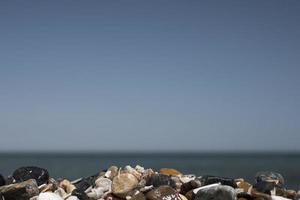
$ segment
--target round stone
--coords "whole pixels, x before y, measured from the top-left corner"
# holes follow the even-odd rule
[[[196,194],[194,200],[236,200],[236,193],[234,189],[234,188],[231,187],[226,185],[216,185],[212,187],[207,187],[203,189],[200,188]]]
[[[128,193],[137,187],[138,183],[138,182],[137,178],[133,175],[129,173],[121,173],[114,177],[112,183],[112,193],[116,195],[116,196],[123,197],[123,198],[126,197],[127,192]]]
[[[172,188],[173,187],[168,186],[164,185],[166,186],[161,186],[147,193],[146,196],[148,200],[181,200],[181,199],[177,191]]]
[[[49,174],[47,170],[42,168],[29,166],[30,167],[23,167],[19,168],[13,172],[13,177],[16,181],[17,182],[22,182],[31,179],[35,179],[38,185],[41,185],[48,182],[49,176]]]

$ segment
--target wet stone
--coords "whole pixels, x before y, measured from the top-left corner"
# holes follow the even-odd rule
[[[198,191],[195,195],[194,200],[235,200],[236,198],[236,194],[234,188],[230,186],[224,185],[216,185],[212,187],[208,187],[198,190]]]
[[[47,182],[49,178],[49,174],[47,170],[42,168],[29,166],[30,167],[23,167],[19,168],[13,172],[13,175],[12,175],[16,182],[22,182],[31,179],[35,179],[38,185],[41,185]]]
[[[172,178],[170,178],[172,177],[167,175],[161,174],[155,174],[155,175],[148,177],[146,181],[146,185],[148,186],[153,185],[154,187],[158,187],[163,185],[167,185],[170,186],[174,188],[176,188],[176,184]]]
[[[176,190],[169,186],[161,186],[151,191],[146,194],[147,199],[152,200],[181,200],[180,196],[179,195]]]

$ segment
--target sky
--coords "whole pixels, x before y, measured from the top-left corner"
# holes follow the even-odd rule
[[[0,1],[0,152],[13,151],[95,151],[99,152],[112,151],[237,151],[300,151],[300,1],[293,0],[253,1],[178,1],[174,0],[158,1],[131,0],[127,1],[29,1]]]

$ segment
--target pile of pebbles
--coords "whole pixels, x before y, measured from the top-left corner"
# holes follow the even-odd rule
[[[146,169],[140,166],[133,167],[129,166],[122,168],[112,166],[105,170],[94,175],[71,181],[66,179],[55,179],[51,177],[46,169],[35,167],[23,167],[19,168],[13,172],[12,176],[5,178],[0,174],[0,199],[5,200],[285,200],[287,199],[300,200],[300,192],[294,190],[286,189],[284,185],[284,178],[280,174],[273,172],[258,172],[255,176],[255,183],[252,184],[241,178],[237,179],[207,175],[198,177],[194,175],[185,175],[174,169],[170,168],[162,168],[157,172],[152,169]]]

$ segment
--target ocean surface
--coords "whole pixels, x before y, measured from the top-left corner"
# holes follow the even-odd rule
[[[98,153],[74,154],[69,153],[53,154],[41,154],[29,153],[25,154],[15,153],[0,153],[0,173],[6,176],[12,174],[15,169],[22,166],[38,166],[48,169],[51,176],[56,178],[60,177],[64,177],[71,180],[86,176],[92,175],[113,165],[121,166],[132,165],[130,166],[140,165],[146,168],[152,168],[156,170],[163,167],[168,167],[177,169],[183,173],[201,175],[213,175],[237,178],[242,177],[250,182],[254,183],[254,176],[257,171],[271,170],[282,174],[286,181],[286,186],[297,190],[300,189],[300,154],[278,153],[267,154],[255,153],[244,153],[240,154],[234,153],[165,153],[162,154],[158,153]]]

